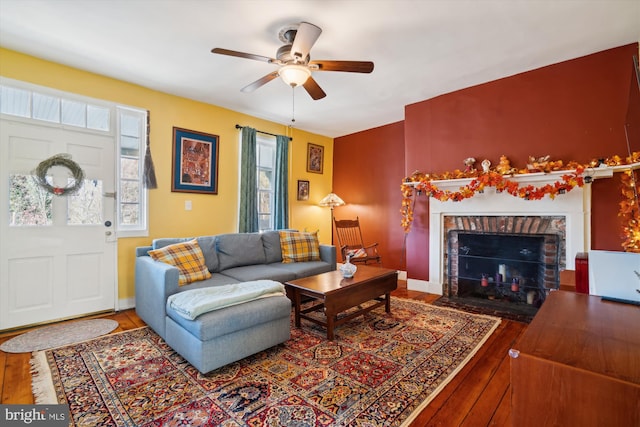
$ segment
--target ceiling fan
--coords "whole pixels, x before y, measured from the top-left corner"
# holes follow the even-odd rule
[[[284,82],[293,87],[302,86],[314,100],[322,99],[327,95],[310,74],[315,71],[333,71],[363,73],[371,73],[375,67],[372,61],[357,61],[311,60],[310,50],[322,32],[321,28],[306,21],[301,23],[284,27],[279,31],[278,38],[285,44],[278,49],[275,58],[268,57],[220,48],[212,48],[212,53],[238,57],[271,63],[280,66],[278,70],[268,74],[241,89],[242,92],[251,92],[278,77],[282,78]]]

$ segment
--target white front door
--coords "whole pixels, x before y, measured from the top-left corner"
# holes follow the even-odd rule
[[[0,126],[0,330],[68,318],[90,313],[114,309],[116,292],[116,248],[114,197],[114,175],[115,137],[91,132],[3,119]],[[84,172],[85,177],[83,187],[74,195],[53,195],[34,184],[33,173],[42,161],[61,153],[68,153]],[[57,187],[68,187],[72,175],[65,166],[52,166],[46,175],[53,178],[51,185]]]

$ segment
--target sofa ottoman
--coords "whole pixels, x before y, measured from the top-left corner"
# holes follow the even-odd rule
[[[291,312],[291,301],[285,296],[270,296],[207,312],[191,320],[182,316],[168,304],[166,308],[167,313],[165,335],[165,341],[183,357],[203,374],[286,341],[290,338]]]

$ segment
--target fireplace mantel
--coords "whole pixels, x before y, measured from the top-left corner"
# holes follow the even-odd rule
[[[445,240],[443,219],[447,216],[564,216],[566,220],[565,256],[567,269],[573,270],[575,257],[578,252],[583,252],[589,250],[591,214],[591,185],[575,187],[567,193],[558,195],[553,199],[547,196],[539,200],[527,200],[513,196],[505,192],[498,192],[492,187],[485,188],[483,192],[461,201],[440,201],[432,197],[429,198],[429,282],[408,278],[407,283],[408,289],[443,295],[445,267]],[[555,182],[570,171],[516,175],[508,179],[515,179],[524,184],[543,185],[547,182]],[[440,189],[456,189],[471,181],[471,179],[456,179],[436,182]],[[591,175],[595,178],[603,178],[612,176],[613,172],[612,168],[600,168]]]
[[[573,170],[563,170],[548,172],[539,172],[510,175],[503,175],[506,179],[522,184],[542,185],[552,183],[562,179],[562,176],[577,172]],[[640,169],[640,163],[634,163],[630,165],[612,166],[604,166],[596,168],[586,168],[581,176],[586,177],[591,177],[592,179],[607,178],[611,178],[614,172],[620,172],[631,169]],[[467,185],[476,178],[471,178],[441,179],[439,180],[435,179],[430,181],[442,190],[456,190]],[[418,181],[402,183],[413,188],[419,185]]]
[[[542,185],[560,180],[563,175],[571,174],[577,172],[574,170],[560,170],[558,171],[527,173],[523,174],[505,175],[504,177],[509,180],[523,184]],[[631,169],[633,170],[640,169],[640,163],[634,163],[629,165],[611,166],[604,166],[596,168],[588,168],[584,170],[583,177],[591,177],[592,179],[607,178],[612,177],[614,172],[621,172]],[[442,190],[456,190],[468,184],[476,178],[472,177],[470,178],[464,178],[441,180],[432,180],[430,181]],[[420,182],[416,181],[414,182],[405,182],[404,185],[416,187]]]

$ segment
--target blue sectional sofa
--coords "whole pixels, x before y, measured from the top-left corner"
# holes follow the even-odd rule
[[[336,246],[319,245],[320,260],[283,263],[279,231],[270,231],[263,233],[235,233],[196,237],[203,254],[206,267],[211,273],[210,278],[182,286],[178,285],[179,269],[173,266],[153,259],[149,256],[149,251],[189,241],[195,238],[166,238],[154,240],[151,246],[136,247],[135,278],[136,313],[174,349],[201,372],[205,373],[285,341],[290,338],[290,323],[291,301],[285,296],[263,298],[205,313],[192,320],[183,317],[166,302],[170,295],[189,290],[266,279],[283,283],[290,280],[336,270]]]

